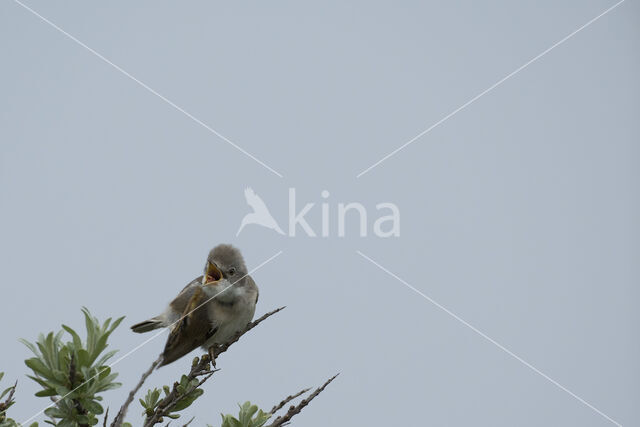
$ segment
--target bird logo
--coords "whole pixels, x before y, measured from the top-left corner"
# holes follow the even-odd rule
[[[282,235],[285,234],[271,214],[263,200],[254,192],[252,188],[247,187],[244,192],[247,203],[254,211],[245,215],[242,220],[239,229],[236,234],[237,237],[245,226],[251,224],[256,224],[273,230]]]

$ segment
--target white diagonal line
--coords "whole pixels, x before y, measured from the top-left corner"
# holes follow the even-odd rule
[[[548,53],[552,50],[565,42],[581,31],[589,26],[622,4],[625,0],[620,1],[604,11],[574,31],[557,42],[522,65],[457,108],[423,131],[370,166],[359,173],[356,178],[359,178],[374,168],[428,133],[482,97]]]
[[[117,70],[121,73],[183,114],[236,149],[282,179],[283,175],[278,172],[214,129],[193,115],[134,76],[122,68],[63,29],[25,4],[18,0],[13,1],[67,37],[93,54],[97,57]]]
[[[209,302],[227,290],[245,277],[260,269],[262,267],[283,253],[283,251],[281,250],[235,281],[221,291],[211,297],[186,314],[185,314],[165,328],[163,329],[170,329],[171,327],[196,310]],[[162,330],[141,343],[116,360],[112,363],[108,365],[109,369],[135,352],[165,332],[165,330]],[[103,372],[104,370],[91,377],[57,400],[59,402]],[[20,424],[24,425],[40,415],[47,409],[56,405],[56,401],[41,410]]]
[[[356,251],[359,255],[386,273],[400,282],[413,291],[421,296],[453,318],[467,327],[512,357],[568,394],[605,418],[612,423],[621,427],[621,424],[616,421],[562,385],[510,350],[487,335],[433,299],[381,265],[357,249]]]

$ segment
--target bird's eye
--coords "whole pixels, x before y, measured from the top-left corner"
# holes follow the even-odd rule
[[[232,269],[231,267],[228,271],[228,274],[231,276],[235,274],[236,270],[233,266]]]

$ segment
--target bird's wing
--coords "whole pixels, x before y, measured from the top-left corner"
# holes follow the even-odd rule
[[[208,338],[212,336],[215,331],[211,324],[207,314],[206,299],[206,295],[201,287],[194,287],[191,297],[185,307],[181,317],[174,325],[171,330],[164,348],[162,366],[172,362],[185,355],[205,343]]]
[[[268,209],[265,204],[263,200],[248,186],[245,190],[245,197],[248,205],[253,208],[254,212],[265,212],[269,213]]]
[[[175,314],[182,314],[190,301],[195,291],[200,285],[202,280],[202,275],[187,284],[175,298],[171,301],[169,305]]]
[[[170,310],[160,315],[139,323],[132,325],[131,328],[134,332],[142,333],[157,329],[161,327],[168,327],[181,315],[192,296],[196,286],[202,281],[202,275],[186,285],[174,300],[169,303]]]

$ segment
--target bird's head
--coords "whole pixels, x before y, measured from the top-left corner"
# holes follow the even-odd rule
[[[228,281],[231,285],[247,275],[247,269],[245,265],[243,257],[238,249],[228,244],[221,244],[212,249],[209,254],[204,268],[204,272],[202,282],[203,285],[217,285],[223,281]]]

